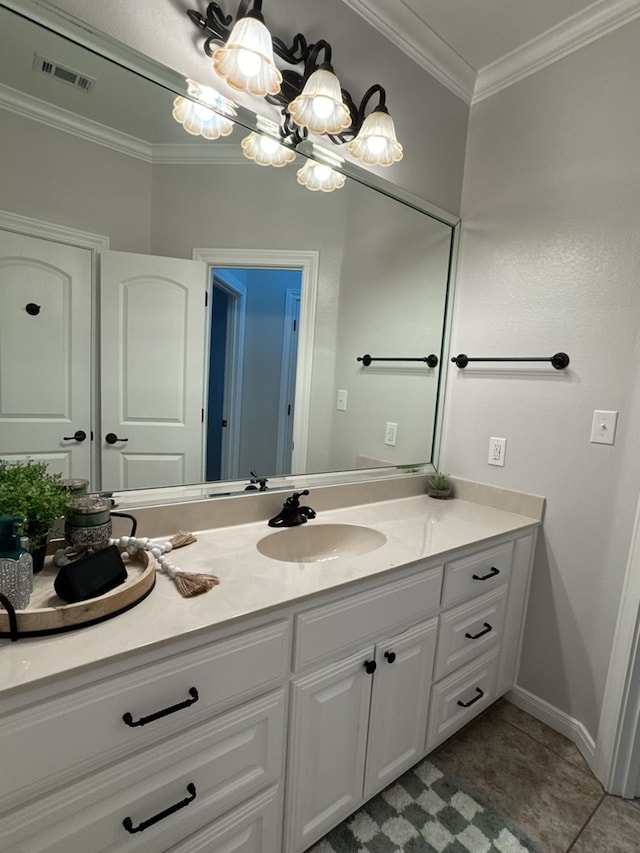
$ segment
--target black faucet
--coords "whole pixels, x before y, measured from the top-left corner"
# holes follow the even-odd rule
[[[267,491],[267,486],[268,478],[265,477],[259,478],[254,470],[251,470],[250,474],[251,476],[250,483],[245,487],[245,491],[256,490],[263,491]]]
[[[268,526],[273,527],[291,527],[300,525],[307,522],[307,520],[315,518],[316,513],[310,506],[300,506],[299,497],[309,495],[308,489],[301,492],[294,492],[291,496],[287,498],[280,513],[268,521]]]

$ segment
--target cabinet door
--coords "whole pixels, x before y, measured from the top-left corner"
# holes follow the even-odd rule
[[[309,675],[293,680],[292,687],[291,723],[287,804],[289,819],[287,830],[288,851],[303,851],[361,804],[362,797],[365,757],[372,677],[365,669],[365,661],[373,661],[374,647],[370,646],[342,661],[322,668]]]
[[[424,754],[431,681],[437,632],[437,619],[432,619],[376,646],[377,669],[374,677],[364,794],[368,798],[399,776],[403,771],[417,762]]]

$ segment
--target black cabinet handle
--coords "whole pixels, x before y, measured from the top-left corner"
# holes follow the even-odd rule
[[[63,436],[63,440],[67,441],[74,440],[77,442],[82,442],[86,440],[87,435],[84,430],[77,430],[73,436]]]
[[[377,668],[377,664],[375,660],[368,660],[364,662],[364,667],[367,674],[373,674]]]
[[[468,708],[469,707],[481,699],[484,695],[483,691],[479,688],[475,688],[477,695],[472,699],[468,702],[463,702],[460,700],[457,701],[457,705],[464,708]]]
[[[115,433],[111,432],[106,434],[105,439],[106,443],[112,445],[118,442],[127,442],[129,438],[122,438],[118,437]]]
[[[188,783],[187,788],[189,796],[160,812],[154,816],[134,826],[130,817],[127,817],[122,821],[124,829],[131,834],[144,831],[144,830],[188,805],[196,799],[196,789],[194,783]]]
[[[491,631],[493,627],[489,623],[485,622],[483,630],[474,635],[469,633],[465,633],[465,638],[474,640],[479,638],[485,635]]]
[[[483,581],[495,576],[498,575],[500,570],[495,567],[491,567],[491,569],[487,575],[481,576],[474,574],[472,575],[473,579]]]
[[[143,726],[149,723],[188,707],[198,701],[199,697],[198,691],[195,687],[191,687],[188,692],[192,698],[185,701],[166,708],[145,717],[142,717],[138,720],[134,721],[131,714],[127,712],[123,715],[122,719],[128,726],[133,727]]]
[[[391,651],[384,652],[384,656],[390,664],[394,662],[396,659],[396,653]]]

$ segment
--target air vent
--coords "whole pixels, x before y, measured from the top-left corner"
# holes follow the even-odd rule
[[[86,92],[90,92],[93,89],[96,79],[77,71],[61,65],[51,60],[37,54],[34,57],[33,69],[38,72],[62,81]]]

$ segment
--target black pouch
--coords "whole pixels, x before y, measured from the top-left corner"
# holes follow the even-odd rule
[[[116,545],[112,545],[62,567],[54,582],[54,587],[58,596],[66,602],[71,603],[97,597],[106,593],[127,580],[127,571]]]

